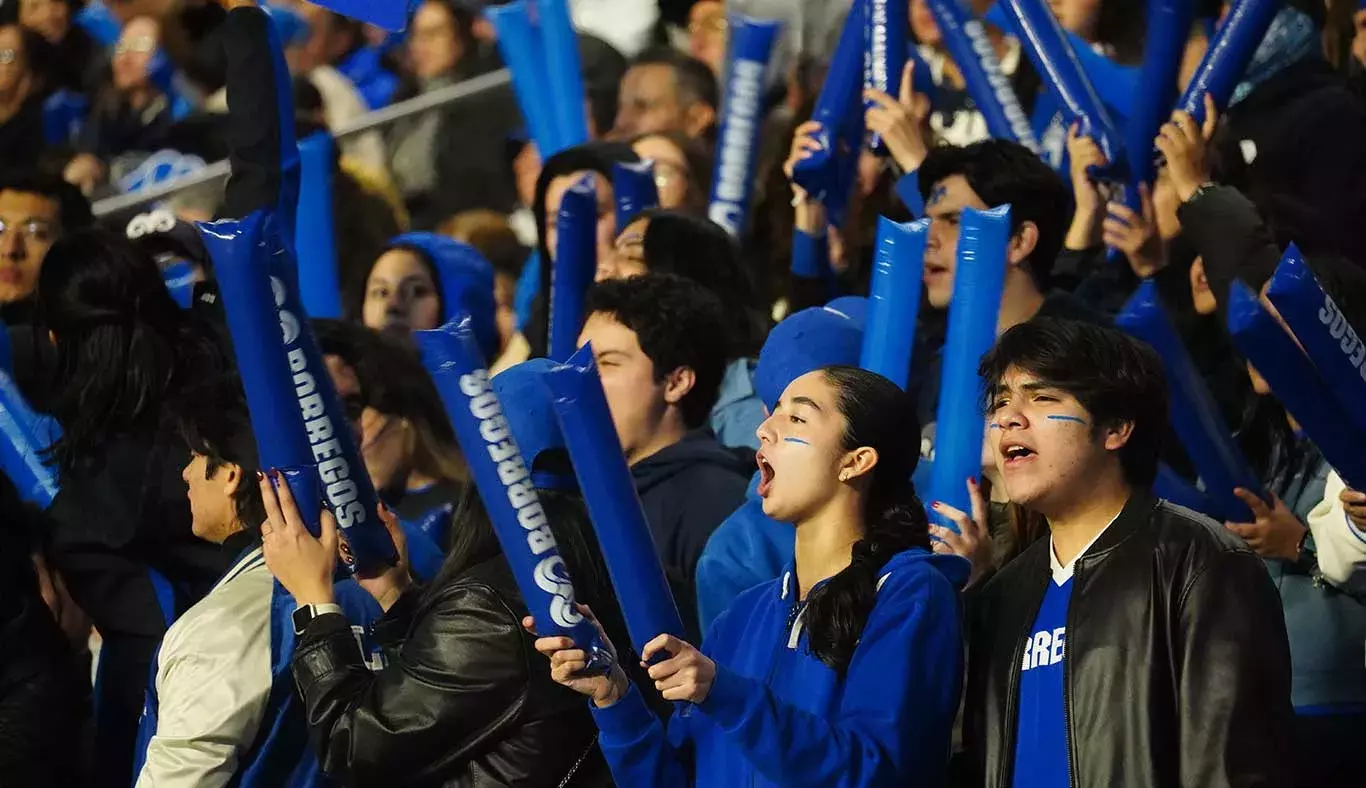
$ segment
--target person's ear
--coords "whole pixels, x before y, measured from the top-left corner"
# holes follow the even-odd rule
[[[1114,425],[1103,427],[1104,446],[1107,451],[1117,451],[1127,444],[1133,433],[1134,425],[1133,421],[1127,421]]]
[[[672,405],[678,405],[692,390],[696,383],[696,374],[692,368],[684,366],[673,370],[665,379],[664,397],[667,404]]]
[[[231,463],[224,463],[220,469],[220,474],[222,478],[223,490],[224,494],[230,498],[235,496],[244,480],[244,476],[243,469],[239,465]]]
[[[685,110],[684,124],[687,135],[691,138],[701,138],[706,130],[714,125],[718,119],[716,109],[699,101],[694,103]]]
[[[869,476],[879,460],[878,453],[874,448],[864,446],[846,453],[841,462],[839,470],[839,480],[843,482],[851,482],[862,477]]]
[[[1025,221],[1012,236],[1008,248],[1008,265],[1013,266],[1020,266],[1032,255],[1036,248],[1039,240],[1039,231],[1036,223]]]

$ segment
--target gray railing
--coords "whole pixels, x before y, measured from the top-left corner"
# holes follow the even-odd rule
[[[438,109],[510,83],[510,72],[503,69],[423,94],[413,98],[370,113],[334,131],[335,139],[342,140],[386,126],[402,119]],[[185,190],[208,183],[225,179],[230,173],[229,161],[221,160],[188,175],[130,194],[116,196],[97,201],[92,207],[96,216],[104,216],[163,200]]]

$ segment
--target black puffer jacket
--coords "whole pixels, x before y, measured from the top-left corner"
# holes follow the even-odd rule
[[[1260,558],[1215,522],[1142,493],[1135,493],[1115,521],[1076,563],[1067,618],[1064,700],[1072,788],[1279,787],[1290,785],[1290,654],[1280,599]],[[969,603],[969,669],[964,725],[966,786],[1004,788],[1012,784],[1023,649],[1050,581],[1051,540],[1041,539],[1005,567]]]
[[[375,626],[375,635],[385,652],[387,667],[377,674],[367,669],[349,624],[340,614],[317,617],[299,641],[293,660],[294,675],[305,704],[311,736],[323,770],[350,785],[512,787],[526,788],[612,785],[596,743],[596,732],[583,697],[551,681],[548,661],[534,650],[532,640],[519,623],[527,611],[505,559],[500,556],[476,565],[428,592],[408,591]]]

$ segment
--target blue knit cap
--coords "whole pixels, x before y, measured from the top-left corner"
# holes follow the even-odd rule
[[[866,298],[848,297],[839,299],[824,307],[813,307],[793,314],[776,325],[770,333],[760,353],[754,376],[755,389],[765,406],[772,412],[784,390],[795,379],[814,370],[833,365],[857,366],[860,358],[867,309]]]

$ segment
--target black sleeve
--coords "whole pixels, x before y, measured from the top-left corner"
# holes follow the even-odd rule
[[[1221,306],[1227,302],[1228,289],[1236,278],[1257,290],[1273,273],[1280,259],[1281,252],[1254,204],[1238,190],[1229,186],[1209,186],[1179,207],[1178,214],[1183,234],[1203,261],[1207,280]]]
[[[239,218],[276,203],[284,186],[282,151],[284,142],[293,143],[292,95],[281,96],[276,73],[277,60],[269,34],[270,19],[259,7],[242,7],[231,11],[219,32],[229,112],[225,122],[224,134],[230,149],[231,176],[227,185],[221,217]],[[290,109],[291,114],[281,116],[281,101]]]
[[[356,641],[344,620],[329,624],[321,632],[309,632],[296,649],[291,667],[306,710],[310,734],[324,771],[353,785],[422,784],[470,757],[469,745],[509,719],[528,688],[528,643],[518,617],[494,591],[482,585],[460,585],[448,589],[416,619],[397,657],[380,673],[371,673],[364,664]]]

